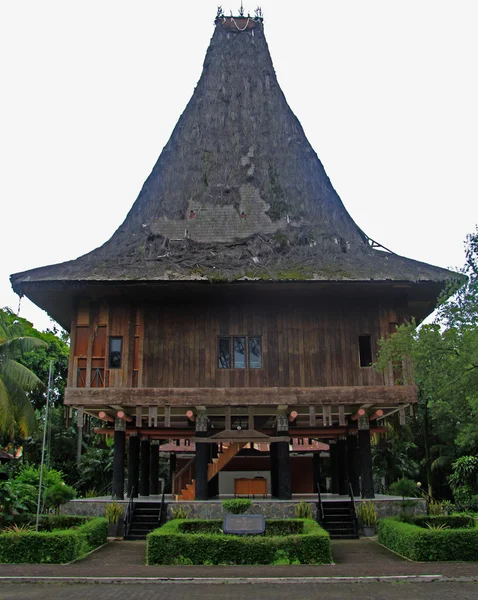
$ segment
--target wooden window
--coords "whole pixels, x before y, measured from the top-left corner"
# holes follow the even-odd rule
[[[243,369],[247,368],[254,369],[262,369],[262,341],[260,337],[233,336],[235,337],[218,337],[218,369]]]
[[[228,337],[221,337],[218,341],[218,368],[223,369],[227,369],[231,368],[231,350],[230,352],[231,339]]]
[[[262,341],[260,337],[248,337],[248,348],[249,368],[258,369],[262,369]]]
[[[359,345],[360,367],[370,367],[373,361],[372,354],[372,350],[371,335],[359,335]]]
[[[246,337],[234,337],[234,368],[241,369],[246,369]]]
[[[109,344],[108,365],[110,369],[117,369],[121,368],[122,356],[122,337],[109,337]]]

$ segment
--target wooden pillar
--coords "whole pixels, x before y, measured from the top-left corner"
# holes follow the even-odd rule
[[[77,413],[77,446],[76,461],[78,465],[80,462],[82,451],[83,431],[84,415],[84,411],[83,407],[79,407]]]
[[[149,438],[142,438],[141,441],[140,468],[140,473],[139,494],[142,496],[149,496],[149,486],[150,464],[150,443]]]
[[[350,484],[351,484],[354,497],[360,495],[359,474],[359,459],[358,452],[357,435],[347,435],[347,452],[348,474]]]
[[[341,495],[348,495],[349,493],[348,465],[347,456],[347,440],[343,435],[337,442],[338,466],[338,493]]]
[[[138,434],[131,434],[129,438],[128,467],[128,496],[138,497],[139,491],[139,471],[140,449],[140,439]]]
[[[203,438],[207,437],[208,418],[207,417],[206,411],[199,411],[196,420],[196,450],[195,473],[195,500],[206,500],[209,498],[208,491],[208,467],[210,452],[209,444],[198,442],[198,438]]]
[[[114,445],[113,468],[112,493],[113,499],[122,500],[124,499],[124,478],[125,456],[125,421],[121,419],[115,418]]]
[[[316,451],[313,455],[312,463],[313,475],[313,489],[315,493],[318,493],[318,486],[320,483],[320,453]],[[327,490],[321,488],[321,493],[323,493]]]
[[[270,463],[271,485],[271,493],[272,497],[277,498],[278,496],[278,490],[277,483],[278,485],[277,468],[277,443],[270,443]]]
[[[368,416],[364,415],[358,419],[358,439],[360,459],[361,479],[361,492],[362,498],[366,499],[375,498],[373,483],[372,457],[371,450],[369,423]]]
[[[289,441],[282,442],[275,442],[270,445],[277,445],[277,497],[282,500],[288,500],[292,498],[291,483],[291,465],[289,447]],[[277,415],[276,427],[278,436],[288,436],[289,421],[286,413],[281,411]]]
[[[176,454],[174,453],[170,453],[169,456],[169,464],[170,484],[170,490],[172,494],[172,485],[176,470]],[[175,492],[178,493],[180,492]]]
[[[149,484],[150,490],[150,495],[159,495],[159,440],[152,440],[150,446],[150,480]]]
[[[277,442],[271,445],[277,446],[277,497],[282,500],[288,500],[292,498],[291,483],[291,468],[289,446],[289,442]]]
[[[339,462],[338,464],[338,453],[337,444],[336,440],[329,440],[330,454],[330,467],[331,487],[331,491],[334,495],[339,493],[338,477]]]

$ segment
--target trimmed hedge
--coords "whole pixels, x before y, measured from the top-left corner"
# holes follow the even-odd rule
[[[291,520],[292,525],[282,525],[290,520],[267,521],[267,528],[275,528],[276,532],[285,532],[290,527],[297,530],[301,527],[296,521],[302,522],[302,533],[275,535],[248,535],[244,536],[228,535],[218,531],[222,521],[203,521],[204,525],[198,525],[198,521],[189,521],[193,526],[186,525],[187,521],[178,519],[170,521],[147,536],[147,564],[221,564],[235,564],[239,565],[258,564],[271,564],[279,558],[287,557],[290,562],[299,562],[303,564],[328,564],[332,562],[329,534],[314,521],[307,519],[301,520],[297,519]],[[218,533],[182,533],[183,529],[202,530],[209,528],[209,523]]]
[[[42,531],[52,531],[58,529],[68,529],[72,527],[78,527],[92,520],[92,517],[72,515],[60,515],[48,514],[46,515],[40,515],[39,524],[39,529]],[[16,515],[13,522],[18,525],[29,524],[34,527],[36,522],[36,515],[31,513],[21,513],[23,514]]]
[[[385,518],[378,521],[378,542],[392,550],[415,561],[478,561],[478,528],[442,529],[426,529],[417,525],[404,522],[397,518]]]
[[[108,530],[107,520],[103,518],[94,518],[81,525],[70,529],[36,532],[6,533],[0,534],[0,563],[65,563],[73,560],[106,542]]]
[[[423,528],[427,528],[427,523],[434,525],[444,525],[451,529],[466,528],[475,528],[475,522],[472,516],[466,515],[420,515],[416,516],[401,516],[400,519],[403,522],[416,525]]]
[[[303,534],[304,530],[304,520],[300,519],[267,519],[265,536],[278,536]],[[187,519],[179,524],[179,532],[192,534],[203,533],[207,534],[212,533],[217,533],[222,534],[223,520],[218,520]]]

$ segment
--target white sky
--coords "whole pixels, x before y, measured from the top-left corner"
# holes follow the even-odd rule
[[[213,27],[218,0],[184,0],[179,3],[142,0],[131,2],[104,0],[3,0],[0,4],[0,305],[17,309],[18,299],[10,289],[8,274],[74,258],[104,243],[122,222],[171,133],[198,80]],[[397,253],[443,267],[458,267],[464,263],[463,240],[478,222],[478,37],[476,30],[478,7],[477,0],[342,0],[263,0],[266,36],[281,87],[349,212],[368,235]],[[48,317],[24,298],[20,314],[42,329],[49,325]],[[240,0],[222,6],[236,15]],[[256,8],[256,3],[244,5],[246,10]]]

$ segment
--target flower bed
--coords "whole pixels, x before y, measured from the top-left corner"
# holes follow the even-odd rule
[[[69,562],[105,543],[107,539],[108,524],[105,518],[84,519],[84,523],[78,526],[74,525],[71,529],[54,529],[50,531],[25,531],[0,533],[0,563],[64,563]]]
[[[388,518],[380,520],[378,524],[378,542],[392,550],[415,561],[478,561],[478,529],[470,525],[470,521],[465,517],[465,525],[455,517],[440,516],[420,518],[418,524],[407,522],[398,518]],[[440,526],[448,527],[443,529],[427,528],[426,522]],[[458,521],[460,528],[454,527]]]
[[[314,521],[307,519],[275,520],[266,520],[266,535],[227,535],[222,532],[222,520],[186,520],[176,519],[170,521],[147,536],[147,564],[207,564],[211,565],[226,564],[309,564],[327,564],[332,562],[329,534]]]

